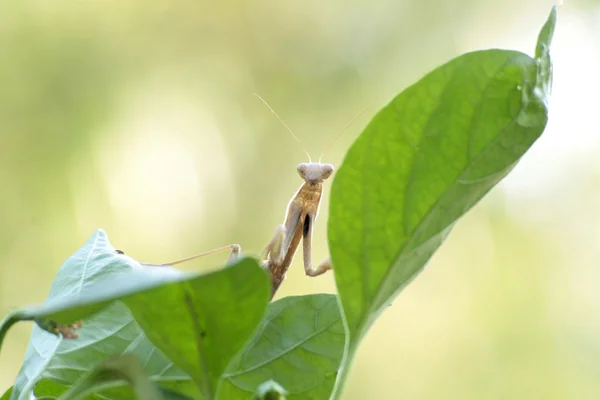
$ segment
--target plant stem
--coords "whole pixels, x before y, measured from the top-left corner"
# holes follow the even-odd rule
[[[345,349],[344,354],[341,365],[330,400],[337,400],[341,398],[350,370],[358,345],[357,341],[352,340],[352,338],[348,338],[348,342]]]
[[[0,323],[0,349],[1,349],[3,341],[5,337],[8,330],[16,323],[23,319],[20,311],[16,310],[9,313]]]

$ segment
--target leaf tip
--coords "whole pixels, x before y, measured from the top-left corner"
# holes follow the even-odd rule
[[[107,235],[105,231],[101,228],[97,228],[93,235],[94,237],[95,235],[100,236],[107,237]]]
[[[557,7],[555,4],[551,9],[550,13],[545,23],[541,29],[538,38],[536,46],[535,57],[537,59],[542,60],[548,56],[549,49],[553,36],[557,18]]]

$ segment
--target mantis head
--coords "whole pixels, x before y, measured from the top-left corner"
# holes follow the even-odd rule
[[[307,163],[302,163],[298,165],[297,170],[301,178],[307,182],[312,183],[316,183],[321,182],[328,178],[333,173],[334,169],[333,165],[329,164],[326,164],[311,162]]]

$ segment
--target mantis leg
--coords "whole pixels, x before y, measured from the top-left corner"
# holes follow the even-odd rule
[[[156,264],[140,263],[144,266],[151,266],[155,267],[162,266],[171,266],[189,261],[205,256],[229,249],[231,249],[230,254],[227,261],[227,265],[228,265],[234,262],[240,257],[241,251],[241,246],[238,244],[232,244],[218,248],[189,257],[171,262],[160,264]]]
[[[324,261],[316,268],[313,268],[312,261],[312,233],[313,231],[312,226],[313,218],[309,213],[305,219],[303,229],[303,253],[304,267],[306,275],[311,277],[315,277],[320,275],[333,268],[329,257]]]
[[[272,238],[268,243],[265,248],[261,254],[261,260],[270,260],[274,263],[281,264],[285,256],[285,250],[286,234],[287,230],[285,226],[282,224],[278,225]]]

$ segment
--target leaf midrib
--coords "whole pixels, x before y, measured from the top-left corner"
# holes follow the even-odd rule
[[[83,267],[83,271],[82,271],[78,286],[76,289],[76,295],[80,295],[84,284],[87,273],[92,256],[97,247],[98,241],[100,235],[96,235],[91,249],[90,250]]]

